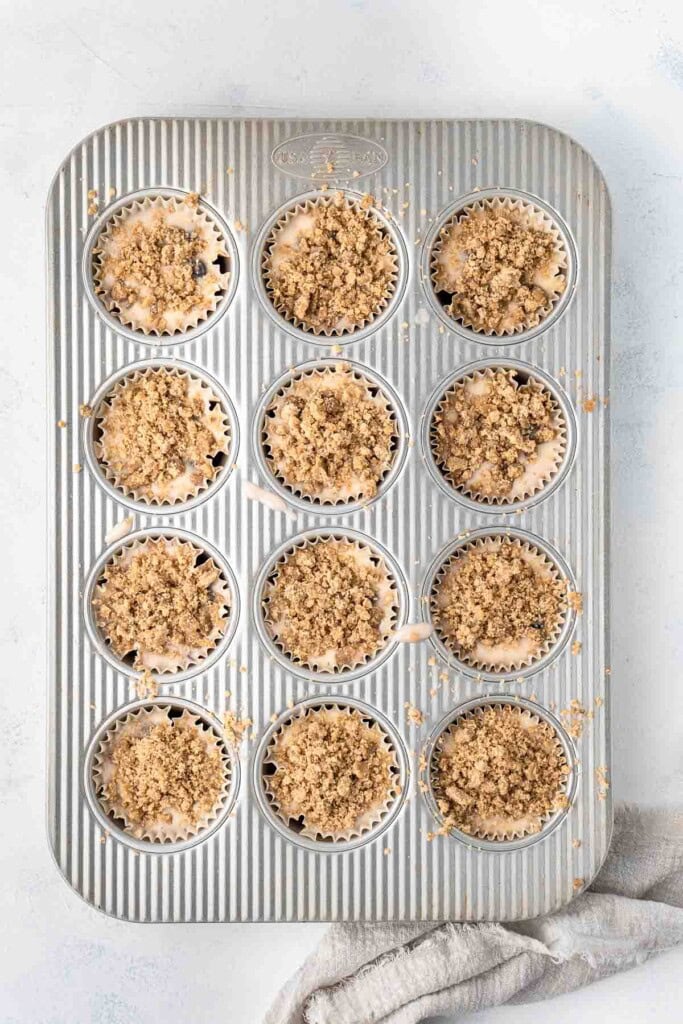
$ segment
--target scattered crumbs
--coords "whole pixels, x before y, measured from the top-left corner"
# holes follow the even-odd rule
[[[229,700],[232,695],[232,691],[230,690],[225,690],[224,693],[225,698]]]
[[[449,681],[449,677],[446,671],[441,671],[438,676],[438,677],[440,681],[445,683]]]
[[[335,344],[331,346],[330,351],[333,355],[340,355],[342,352],[342,346],[338,344]]]
[[[145,669],[139,677],[134,680],[136,695],[140,700],[158,696],[158,684],[152,675],[149,669]]]
[[[329,160],[326,164],[326,170],[329,174],[330,173],[334,172],[335,168],[333,163]]]
[[[244,674],[247,673],[248,670],[246,665],[241,665],[239,669],[240,673]]]
[[[579,890],[583,887],[584,883],[584,879],[581,877],[576,877],[573,882],[573,887],[575,891]]]
[[[352,173],[352,177],[355,178],[359,177],[360,176],[360,172],[357,170],[353,170]]]
[[[246,232],[247,228],[247,224],[239,219],[235,219],[234,224],[235,230],[239,232],[244,231]]]
[[[418,787],[422,793],[426,793],[428,791],[428,787],[424,780],[418,780]]]
[[[581,847],[581,840],[577,838],[572,839],[572,844],[573,848],[578,849]]]
[[[612,671],[610,667],[606,667],[604,671],[604,673],[606,676],[610,676]]]
[[[563,378],[566,374],[566,370],[564,366],[561,366],[558,372],[558,376]]]
[[[439,326],[438,330],[440,334],[444,334],[445,333],[445,329],[444,325],[439,325]]]
[[[608,398],[610,397],[605,397],[602,399],[603,405],[604,407],[608,407],[610,399]]]
[[[87,197],[89,200],[93,200],[97,198],[98,194],[98,193],[97,189],[90,189],[87,193]]]
[[[250,718],[240,718],[232,711],[224,712],[223,721],[224,734],[228,742],[234,746],[238,746],[244,738],[248,730],[252,727],[253,723]]]
[[[100,835],[99,842],[102,844],[106,843],[107,838],[110,834],[110,830],[105,830],[101,836]]]
[[[596,406],[596,396],[588,396],[583,399],[582,405],[583,411],[590,414],[595,410]]]
[[[273,723],[277,721],[277,713],[273,712],[270,716],[270,722]]]
[[[581,592],[573,591],[569,591],[567,595],[567,599],[571,608],[578,614],[582,614],[583,610],[583,595]]]
[[[424,750],[419,753],[418,758],[418,769],[421,774],[427,771],[427,760],[425,751]]]
[[[582,642],[576,639],[571,646],[571,650],[572,654],[576,656],[581,653],[582,647]]]
[[[79,407],[79,413],[81,417],[86,418],[90,418],[93,414],[93,410],[91,406],[86,403],[82,403]]]
[[[596,707],[602,707],[604,704],[604,700],[601,696],[597,696],[594,700]]]
[[[386,856],[388,856],[391,852],[391,848],[389,847],[385,847],[383,850],[383,854]]]
[[[294,706],[294,703],[292,699],[290,698],[287,702],[287,708],[291,710]]]
[[[403,321],[401,324],[401,329],[406,330],[409,328],[409,324],[407,321]]]
[[[586,720],[591,720],[593,717],[593,712],[588,710],[578,699],[574,697],[566,708],[561,709],[560,714],[566,729],[571,736],[577,739],[581,737]]]
[[[471,158],[471,163],[473,166],[477,166],[479,162],[479,158],[475,156]]]
[[[607,797],[607,793],[610,787],[608,779],[608,774],[607,767],[603,765],[604,766],[598,766],[595,770],[595,777],[598,790],[597,794],[598,800],[604,801]]]
[[[99,207],[96,201],[89,204],[87,210],[87,215],[94,216],[98,211]]]
[[[90,702],[89,706],[91,710],[96,710],[96,706],[95,703]]]
[[[74,473],[80,473],[82,469],[82,465],[79,463],[74,463],[72,468]]]
[[[581,378],[582,376],[582,370],[578,369],[574,371],[574,375],[577,380]]]
[[[435,667],[437,664],[437,660],[435,656],[430,656],[427,661],[427,665],[430,667]]]
[[[57,424],[58,428],[62,429],[66,427],[67,425],[67,421],[63,419],[57,420]]]
[[[404,707],[406,710],[409,723],[416,726],[420,726],[424,724],[424,715],[422,711],[414,705],[409,702],[405,702]]]
[[[228,166],[226,169],[226,174],[231,175],[234,173],[234,167],[232,166]]]
[[[108,189],[108,197],[109,199],[113,199],[116,195],[116,188],[112,186],[111,185]]]
[[[236,659],[233,658],[229,659],[228,664],[231,669],[237,668],[237,664]]]

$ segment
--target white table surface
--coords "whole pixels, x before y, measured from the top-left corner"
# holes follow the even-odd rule
[[[683,655],[680,516],[683,373],[681,242],[683,235],[683,17],[678,0],[592,0],[509,2],[445,0],[243,0],[199,3],[119,0],[108,4],[0,0],[0,195],[4,201],[0,261],[3,316],[0,409],[6,482],[2,498],[0,749],[0,1024],[80,1024],[258,1022],[277,989],[325,931],[320,925],[138,926],[108,920],[70,893],[50,860],[45,833],[44,469],[45,341],[43,289],[43,206],[52,174],[68,149],[91,129],[134,114],[522,116],[559,126],[590,148],[606,176],[614,204],[613,567],[613,789],[615,798],[662,804],[683,801],[681,660]],[[486,1012],[477,1022],[609,1022],[680,1021],[681,949],[620,976],[548,1004]]]

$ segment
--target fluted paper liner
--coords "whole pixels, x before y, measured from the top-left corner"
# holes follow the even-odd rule
[[[184,842],[201,833],[214,822],[229,799],[231,778],[231,762],[226,748],[211,728],[205,728],[201,719],[186,709],[177,717],[169,715],[174,705],[166,706],[154,705],[140,708],[117,720],[101,740],[93,756],[92,773],[96,796],[102,808],[107,815],[123,822],[123,831],[137,839],[146,840],[153,844]],[[108,798],[105,789],[113,777],[114,770],[112,756],[117,743],[126,735],[143,736],[155,725],[165,722],[177,722],[193,727],[204,740],[208,749],[214,747],[220,751],[224,769],[224,782],[215,806],[193,823],[175,810],[171,811],[172,822],[160,822],[147,826],[129,821],[123,808]]]
[[[512,709],[520,717],[520,722],[528,728],[534,725],[545,725],[553,734],[555,744],[563,766],[567,768],[564,785],[559,788],[555,803],[544,815],[537,817],[531,816],[510,821],[502,817],[493,816],[480,820],[477,827],[468,832],[458,825],[452,826],[464,834],[480,840],[505,842],[538,835],[550,821],[558,811],[564,808],[568,799],[566,782],[570,769],[564,748],[554,727],[544,719],[520,707]],[[448,746],[456,742],[455,735],[459,727],[465,720],[474,718],[490,708],[503,708],[512,706],[506,702],[498,702],[493,698],[480,706],[459,716],[445,728],[437,740],[431,759],[430,768],[430,786],[434,800],[443,823],[447,828],[447,818],[438,806],[438,786],[436,778],[436,770],[441,752],[448,750]]]
[[[311,334],[330,338],[348,335],[368,326],[382,314],[389,304],[397,288],[399,255],[392,237],[373,207],[363,210],[357,200],[344,196],[345,202],[363,213],[366,217],[374,219],[379,229],[391,244],[391,253],[387,257],[392,268],[392,276],[385,295],[372,313],[364,319],[354,321],[343,318],[331,330],[312,327],[288,312],[282,305],[277,303],[274,296],[275,276],[279,262],[278,245],[292,245],[300,235],[311,231],[314,223],[313,212],[316,208],[333,205],[333,194],[312,198],[297,203],[284,213],[274,226],[265,242],[261,259],[261,269],[267,293],[274,309],[289,323],[298,329]]]
[[[287,478],[279,470],[277,464],[277,452],[287,447],[287,439],[278,438],[274,430],[275,426],[282,421],[280,414],[283,407],[289,397],[297,392],[302,383],[307,383],[311,394],[322,387],[341,390],[348,381],[362,385],[368,390],[368,400],[380,410],[389,414],[394,428],[394,435],[388,450],[387,463],[377,484],[378,491],[391,471],[396,455],[399,428],[396,413],[389,397],[380,385],[365,377],[362,373],[346,364],[341,363],[336,366],[325,366],[304,371],[293,376],[278,392],[266,409],[261,427],[261,438],[266,463],[274,478],[296,496],[320,505],[340,505],[365,499],[372,500],[376,495],[365,493],[360,479],[355,481],[356,485],[338,489],[329,486],[313,493],[301,482]]]
[[[200,202],[195,207],[187,202],[187,198],[159,196],[138,198],[116,212],[104,226],[93,249],[92,274],[94,291],[106,309],[124,325],[147,336],[165,337],[187,332],[206,320],[218,307],[227,293],[230,271],[221,271],[218,260],[229,261],[230,257],[222,230]],[[166,326],[161,330],[150,323],[147,308],[138,301],[130,307],[123,307],[109,294],[114,280],[103,272],[102,256],[106,247],[116,245],[113,232],[124,225],[151,219],[156,210],[163,210],[169,223],[174,226],[199,233],[205,245],[201,258],[208,271],[203,279],[202,302],[194,309],[186,313],[175,310],[164,311]]]
[[[189,463],[180,476],[163,484],[157,482],[144,489],[131,489],[120,478],[115,467],[108,461],[107,448],[107,416],[116,401],[129,388],[145,377],[152,375],[165,374],[186,380],[188,398],[201,397],[205,413],[202,421],[214,436],[215,445],[212,451],[207,452],[207,457],[211,459],[220,453],[228,454],[231,440],[229,415],[219,397],[199,375],[195,376],[177,367],[163,366],[153,366],[133,371],[116,383],[93,413],[100,436],[93,441],[93,450],[98,463],[108,481],[125,496],[152,506],[164,506],[187,502],[210,487],[225,467],[215,465],[210,475],[203,474],[201,483],[193,480],[198,471]]]
[[[553,427],[556,433],[555,439],[537,445],[535,459],[523,458],[526,467],[524,473],[514,481],[508,494],[483,494],[477,490],[477,476],[489,465],[485,462],[470,478],[464,486],[454,481],[439,454],[436,433],[436,417],[440,414],[446,420],[446,402],[461,388],[472,394],[480,393],[486,380],[492,378],[497,371],[503,370],[513,383],[521,371],[503,364],[499,367],[492,366],[474,372],[459,379],[444,392],[432,415],[429,434],[432,456],[443,477],[453,489],[475,501],[490,505],[503,505],[525,500],[540,492],[549,484],[559,471],[566,453],[567,441],[567,426],[559,404],[547,387],[530,373],[527,382],[540,392],[544,392],[550,397],[553,413]]]
[[[222,628],[215,627],[205,646],[174,652],[173,656],[136,652],[135,669],[149,670],[158,674],[170,674],[185,671],[190,667],[201,663],[218,644],[228,628],[231,603],[230,590],[220,566],[209,555],[203,564],[209,564],[219,572],[219,578],[210,585],[210,591],[220,596],[226,613],[222,620]],[[100,627],[97,616],[98,594],[100,585],[106,578],[107,570],[110,565],[127,565],[137,553],[151,545],[163,544],[167,548],[179,545],[189,545],[198,557],[205,554],[205,550],[188,541],[175,537],[166,537],[162,535],[158,538],[137,539],[123,545],[116,551],[102,571],[94,587],[92,600],[95,623],[100,634],[109,645],[112,654],[120,661],[122,671],[130,671],[128,663],[111,647],[111,639]]]
[[[383,557],[370,546],[347,538],[341,534],[331,533],[310,540],[305,539],[291,546],[273,565],[263,589],[261,600],[262,615],[267,634],[294,665],[317,672],[328,672],[335,675],[358,668],[363,665],[369,665],[391,640],[399,610],[399,597],[397,584]],[[279,623],[273,623],[268,614],[269,600],[279,573],[278,567],[284,565],[296,550],[315,546],[329,541],[343,544],[355,550],[359,565],[370,565],[383,571],[384,577],[378,588],[378,601],[385,611],[379,629],[380,635],[378,645],[372,653],[360,655],[352,662],[338,664],[335,650],[330,650],[321,658],[303,662],[278,641]]]
[[[279,741],[286,742],[287,729],[295,719],[323,714],[352,716],[366,724],[371,731],[381,739],[383,748],[391,754],[393,763],[392,781],[389,785],[386,800],[376,807],[369,810],[357,819],[353,827],[336,833],[326,832],[307,826],[304,821],[303,828],[295,833],[315,841],[348,842],[370,834],[379,826],[390,812],[401,791],[400,771],[393,744],[388,736],[376,721],[368,724],[368,716],[352,706],[341,703],[322,701],[320,707],[308,707],[303,712],[294,709],[291,716],[274,732],[264,754],[261,769],[261,777],[270,808],[286,827],[291,830],[291,822],[303,817],[280,805],[271,787],[271,776],[263,771],[264,765],[270,765],[277,770],[277,750]]]
[[[476,333],[491,337],[504,337],[522,333],[538,325],[552,312],[553,307],[564,291],[567,283],[568,256],[560,232],[551,217],[531,202],[508,196],[497,196],[471,203],[454,213],[442,226],[430,255],[430,268],[433,287],[436,293],[447,291],[451,295],[457,294],[439,285],[440,268],[445,262],[443,251],[450,229],[467,218],[487,210],[497,211],[505,210],[511,213],[518,221],[531,227],[548,231],[552,236],[556,245],[555,257],[546,273],[536,275],[533,283],[543,290],[548,302],[539,310],[532,314],[522,324],[506,325],[500,330],[486,330],[473,324],[469,318],[460,313],[453,314],[450,303],[444,306],[446,313],[465,327]]]
[[[496,648],[479,642],[471,652],[464,652],[443,632],[433,613],[438,609],[441,584],[459,560],[464,559],[469,551],[497,548],[505,542],[517,547],[523,559],[543,574],[562,582],[567,582],[556,564],[541,550],[525,541],[502,534],[494,537],[479,538],[471,543],[460,546],[440,567],[434,578],[430,600],[433,622],[436,634],[449,651],[463,664],[487,672],[506,672],[520,670],[530,666],[545,657],[553,648],[558,640],[568,613],[567,601],[555,625],[543,643],[535,646],[531,640],[525,637],[513,644],[500,644]]]

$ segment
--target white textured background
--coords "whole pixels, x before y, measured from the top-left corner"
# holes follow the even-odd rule
[[[52,174],[68,149],[94,127],[132,114],[523,116],[563,128],[593,152],[607,179],[614,205],[613,378],[613,785],[615,798],[663,804],[683,801],[683,598],[680,531],[683,395],[683,245],[683,15],[680,0],[468,0],[206,0],[202,3],[115,0],[96,9],[94,3],[0,0],[0,295],[2,299],[0,382],[1,451],[6,476],[1,498],[0,639],[0,1024],[202,1024],[206,1021],[257,1024],[274,993],[324,931],[316,925],[134,926],[103,918],[68,891],[50,860],[44,825],[45,650],[44,641],[45,419],[43,205]],[[680,1022],[682,949],[597,986],[546,1004],[493,1011],[476,1017],[479,1023]]]

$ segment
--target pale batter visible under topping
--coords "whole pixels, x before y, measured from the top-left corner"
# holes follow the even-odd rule
[[[395,270],[395,255],[392,242],[371,213],[372,197],[366,196],[361,204],[354,204],[337,192],[329,202],[319,203],[300,217],[300,227],[297,231],[290,226],[276,229],[270,240],[270,251],[265,267],[267,282],[275,307],[285,315],[316,331],[327,332],[347,330],[361,324],[378,311],[391,293]]]
[[[366,384],[347,369],[336,368],[298,378],[271,405],[264,422],[264,435],[273,469],[288,484],[308,496],[330,501],[373,497],[392,460],[392,442],[396,433],[395,421],[381,397],[373,395]]]
[[[189,493],[204,486],[215,477],[217,471],[213,459],[219,452],[228,452],[229,439],[222,413],[218,408],[211,409],[206,390],[190,379],[164,368],[154,368],[128,383],[105,402],[98,418],[102,433],[99,449],[100,459],[110,468],[118,483],[128,490],[161,500],[173,496],[174,484]]]
[[[528,561],[519,545],[506,538],[498,544],[472,548],[455,557],[437,587],[433,610],[435,625],[446,641],[463,653],[471,652],[478,644],[494,647],[526,640],[536,649],[552,636],[567,605],[565,583]]]
[[[330,709],[320,709],[292,720],[277,738],[268,759],[278,767],[268,781],[268,785],[283,814],[293,819],[302,818],[307,829],[333,835],[355,829],[362,817],[383,806],[397,788],[394,776],[395,761],[381,734],[356,715]]]
[[[188,542],[162,540],[152,541],[124,556],[122,561],[108,563],[94,592],[93,603],[97,624],[119,658],[135,653],[135,668],[150,667],[149,656],[181,660],[194,651],[204,651],[213,645],[226,627],[227,594],[217,590],[221,574],[212,559],[197,565],[198,552]]]
[[[442,230],[440,237],[441,248],[437,258],[435,285],[437,290],[452,294],[452,302],[445,308],[454,318],[463,318],[478,330],[494,332],[529,326],[536,323],[549,311],[552,300],[564,289],[565,279],[561,272],[554,272],[558,254],[558,242],[550,232],[525,221],[519,211],[489,208],[470,212]]]
[[[199,727],[177,719],[171,719],[167,722],[158,722],[142,735],[126,735],[125,726],[111,755],[112,771],[103,793],[116,813],[123,815],[129,823],[146,827],[180,820],[195,825],[216,807],[224,782],[225,770],[218,747],[207,744],[201,735]]]
[[[503,369],[498,369],[486,377],[466,382],[450,391],[434,415],[433,427],[434,449],[437,460],[456,487],[470,487],[479,495],[500,497],[509,495],[515,482],[523,476],[529,464],[537,459],[540,446],[557,438],[556,414],[549,391],[530,380],[518,385],[513,372]]]
[[[569,769],[552,727],[545,722],[534,720],[517,708],[504,705],[486,708],[455,723],[443,738],[435,756],[433,775],[434,792],[438,806],[448,828],[455,827],[467,833],[533,832],[540,830],[543,818],[566,803],[565,786]]]
[[[277,575],[269,588],[265,605],[266,620],[274,637],[287,653],[305,665],[328,667],[355,665],[374,655],[386,641],[395,594],[389,589],[387,570],[371,562],[366,552],[355,545],[334,539],[328,539],[294,550],[277,569]]]

